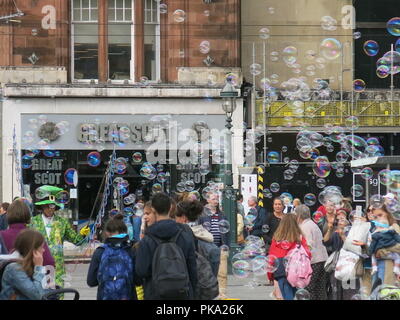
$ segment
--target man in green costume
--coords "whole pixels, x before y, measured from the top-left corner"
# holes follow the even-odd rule
[[[76,245],[79,244],[90,231],[88,227],[83,228],[79,234],[73,229],[69,221],[66,219],[56,215],[56,206],[61,207],[63,205],[56,201],[57,195],[64,191],[63,189],[52,186],[40,186],[41,191],[48,196],[48,199],[41,199],[43,200],[34,204],[40,206],[42,213],[32,218],[30,227],[37,230],[44,236],[52,254],[55,260],[55,264],[56,268],[55,273],[55,284],[63,288],[64,282],[63,278],[65,274],[64,257],[63,247],[64,241],[68,241]]]

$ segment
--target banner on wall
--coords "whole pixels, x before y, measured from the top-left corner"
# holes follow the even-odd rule
[[[246,216],[249,210],[248,203],[248,199],[252,196],[256,196],[257,198],[257,174],[242,174],[241,177],[241,193],[243,196],[243,205]]]

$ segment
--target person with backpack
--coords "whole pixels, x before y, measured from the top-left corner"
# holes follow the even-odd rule
[[[220,249],[214,244],[212,234],[201,225],[197,224],[198,217],[203,213],[203,205],[197,200],[192,201],[187,200],[177,204],[176,222],[188,225],[191,229],[194,236],[196,250],[198,277],[198,282],[196,298],[200,300],[211,300],[217,297],[219,293],[218,278],[217,280],[220,262]]]
[[[87,283],[89,287],[93,287],[98,286],[97,296],[97,300],[137,300],[135,287],[134,266],[135,262],[133,249],[127,233],[127,227],[123,220],[124,218],[122,214],[117,214],[105,224],[105,234],[107,238],[102,246],[98,247],[94,253],[89,268],[87,278]],[[139,284],[138,278],[135,284]]]
[[[156,222],[148,227],[143,238],[139,244],[137,250],[135,270],[138,277],[143,279],[144,287],[144,300],[185,300],[194,299],[194,295],[197,288],[197,270],[195,248],[192,236],[179,227],[177,223],[169,218],[168,214],[171,206],[171,201],[167,194],[161,193],[157,193],[152,197],[151,202],[155,215]]]
[[[39,232],[30,229],[26,229],[19,233],[15,241],[15,250],[12,255],[4,256],[0,256],[0,300],[41,300],[44,295],[48,292],[45,281],[45,269],[43,266],[43,257],[45,241],[44,237]]]
[[[297,289],[306,287],[309,283],[312,271],[310,262],[311,258],[311,253],[307,243],[306,239],[303,235],[301,230],[297,223],[296,216],[292,214],[286,214],[282,219],[277,230],[274,234],[269,253],[269,265],[274,265],[278,267],[276,271],[267,274],[270,280],[274,279],[278,281],[279,287],[284,300],[293,300]],[[285,268],[284,258],[288,260]],[[279,261],[270,261],[276,257]]]
[[[304,205],[300,205],[296,207],[295,212],[299,226],[305,237],[310,247],[312,255],[311,266],[313,271],[310,283],[305,289],[309,292],[312,300],[327,300],[326,288],[328,279],[324,267],[325,263],[328,258],[327,250],[323,243],[323,238],[322,233],[316,223],[311,220],[310,210],[308,206]]]

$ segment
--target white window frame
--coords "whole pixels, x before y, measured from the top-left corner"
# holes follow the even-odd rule
[[[160,14],[160,7],[155,0],[151,0],[151,3],[156,5],[157,7],[157,13],[156,19],[155,21],[147,22],[146,20],[147,14],[146,16],[146,11],[150,11],[152,12],[151,16],[153,17],[153,13],[154,11],[150,9],[150,10],[146,8],[147,1],[144,1],[144,24],[155,24],[156,26],[155,30],[156,30],[155,34],[156,38],[155,46],[156,74],[156,79],[154,80],[149,80],[149,83],[156,83],[160,82],[161,78],[161,63],[160,65],[161,56],[160,58],[161,52],[161,42],[160,33],[161,27],[160,23],[161,19]]]
[[[74,18],[74,9],[73,2],[72,0],[71,7],[71,15],[72,19],[71,24],[71,81],[74,83],[90,83],[94,80],[96,85],[100,81],[97,79],[75,79],[75,25],[78,24],[90,24],[97,23],[98,25],[98,19],[96,20],[92,20],[91,17],[91,9],[90,5],[92,0],[90,0],[89,9],[89,20],[87,21],[82,21],[82,4],[83,0],[80,0],[81,5],[80,10],[80,20],[75,21]],[[98,1],[97,3],[97,11],[98,9]]]

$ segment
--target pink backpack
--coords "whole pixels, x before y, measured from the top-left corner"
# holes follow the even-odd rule
[[[286,255],[287,260],[286,271],[287,279],[291,286],[298,288],[304,288],[309,285],[313,271],[311,267],[311,259],[309,258],[305,249],[300,243]]]

